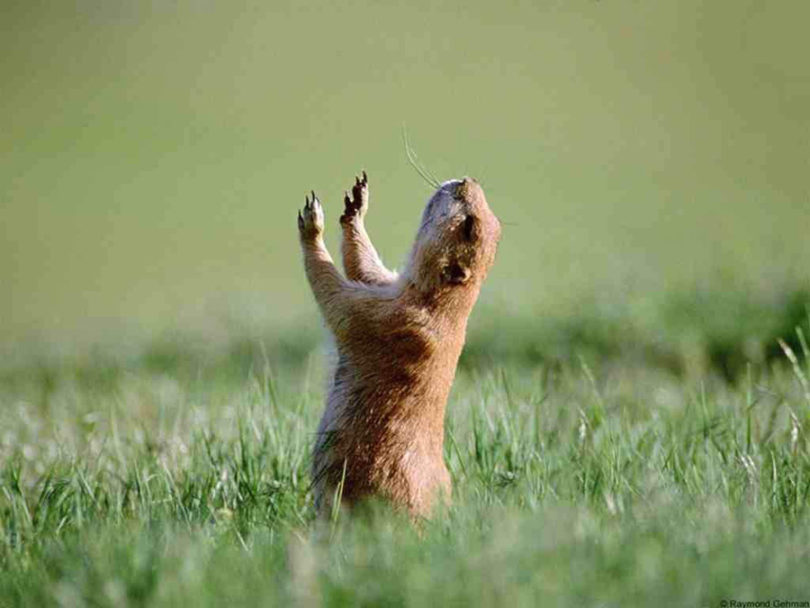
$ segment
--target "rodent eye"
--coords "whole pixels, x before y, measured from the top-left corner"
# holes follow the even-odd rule
[[[464,237],[468,240],[473,240],[476,218],[472,215],[468,215],[465,219],[463,225],[463,231]]]

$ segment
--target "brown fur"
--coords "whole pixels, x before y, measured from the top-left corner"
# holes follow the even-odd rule
[[[489,208],[479,183],[469,178],[444,183],[429,200],[405,270],[400,276],[384,267],[365,230],[363,219],[369,205],[366,173],[355,181],[351,198],[347,192],[341,224],[343,232],[342,256],[347,279],[340,276],[323,242],[323,211],[314,193],[299,216],[299,229],[307,278],[328,327],[334,335],[337,349],[337,363],[315,446],[313,458],[313,482],[317,507],[322,511],[329,508],[336,489],[342,485],[342,499],[347,505],[367,496],[381,496],[406,509],[414,516],[428,516],[439,498],[450,499],[451,481],[443,460],[444,417],[446,403],[465,338],[467,320],[493,260],[500,235],[500,224]]]

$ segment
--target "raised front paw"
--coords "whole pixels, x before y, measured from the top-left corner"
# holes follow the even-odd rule
[[[352,188],[351,196],[346,191],[344,200],[345,206],[344,212],[340,219],[341,224],[346,224],[352,222],[354,218],[362,219],[367,213],[369,196],[368,191],[368,180],[366,172],[362,171],[362,177],[355,177],[355,184]]]
[[[298,212],[298,225],[301,238],[307,240],[312,240],[318,237],[323,233],[324,223],[324,216],[322,206],[312,190],[312,198],[306,197],[304,209]]]

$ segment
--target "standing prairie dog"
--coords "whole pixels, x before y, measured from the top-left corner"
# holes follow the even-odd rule
[[[342,254],[346,277],[340,275],[323,241],[324,219],[322,208],[314,193],[297,217],[306,273],[319,308],[336,342],[337,362],[314,448],[312,473],[316,507],[321,513],[329,509],[338,488],[344,505],[369,496],[381,496],[415,516],[429,516],[437,501],[450,499],[451,480],[443,459],[444,419],[446,403],[464,342],[467,320],[495,255],[500,233],[500,222],[490,210],[479,182],[470,178],[445,182],[431,197],[423,213],[416,239],[402,274],[385,269],[363,225],[369,198],[365,171],[347,196],[340,222],[343,231]]]

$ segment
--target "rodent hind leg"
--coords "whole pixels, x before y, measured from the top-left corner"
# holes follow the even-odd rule
[[[361,177],[357,177],[350,196],[347,190],[344,201],[345,205],[344,212],[340,219],[343,232],[343,236],[341,248],[344,268],[348,279],[368,284],[379,285],[387,285],[397,280],[397,274],[387,269],[383,264],[369,237],[364,225],[364,218],[368,208],[369,195],[367,174],[364,170]]]

